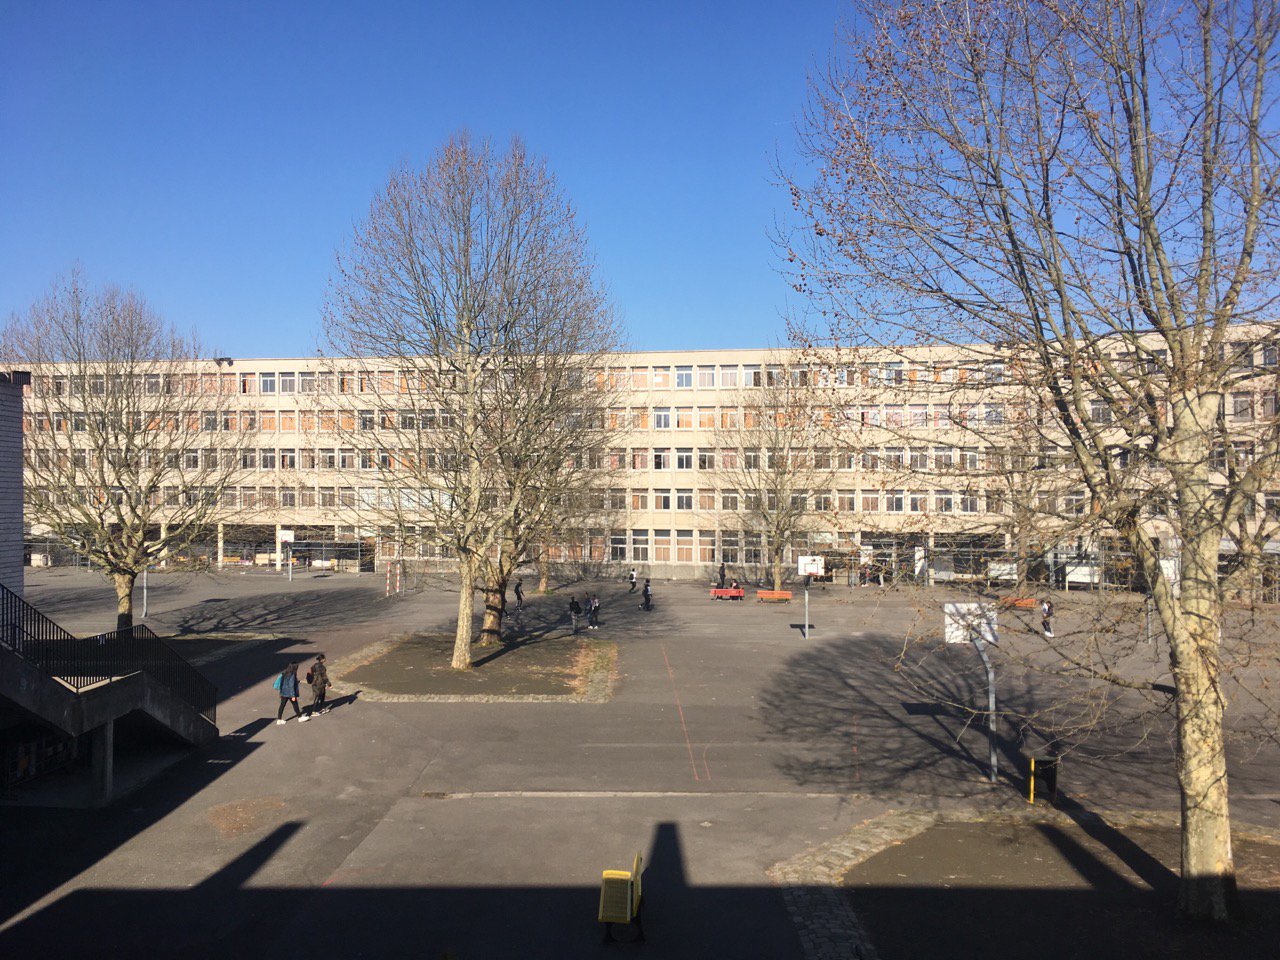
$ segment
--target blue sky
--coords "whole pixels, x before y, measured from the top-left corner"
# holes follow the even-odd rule
[[[789,294],[767,236],[787,197],[772,181],[775,156],[789,164],[808,70],[827,57],[839,2],[600,0],[594,2],[130,3],[0,0],[0,270],[0,318],[25,308],[76,262],[91,279],[136,287],[180,329],[194,328],[209,347],[238,356],[305,355],[318,343],[320,307],[334,255],[393,166],[421,162],[460,127],[503,141],[515,133],[548,159],[586,222],[601,270],[635,348],[765,346],[779,339]]]

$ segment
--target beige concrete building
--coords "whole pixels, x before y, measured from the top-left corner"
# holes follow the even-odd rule
[[[601,466],[601,486],[579,532],[547,548],[552,561],[607,565],[656,577],[707,577],[723,560],[733,576],[756,577],[768,559],[770,537],[756,516],[769,493],[753,487],[752,470],[767,474],[779,455],[801,465],[784,495],[801,517],[787,534],[786,564],[805,553],[823,553],[891,575],[1011,577],[1010,554],[1018,548],[1059,553],[1062,567],[1087,548],[1072,524],[1085,528],[1089,500],[1069,479],[1049,469],[1043,440],[1031,440],[1036,410],[1006,383],[1003,358],[993,349],[903,348],[833,365],[767,350],[660,351],[620,354],[598,375],[611,386],[611,404],[601,412],[614,437],[604,450],[583,451]],[[448,565],[448,556],[426,520],[405,530],[387,522],[387,491],[379,478],[393,454],[379,442],[379,421],[394,390],[379,390],[374,377],[393,383],[397,371],[345,371],[341,362],[314,358],[222,359],[182,375],[184,387],[212,398],[200,417],[200,448],[187,452],[194,462],[212,450],[233,451],[239,462],[235,483],[222,494],[216,535],[191,551],[212,563],[280,563],[282,537],[295,540],[294,552],[320,562],[355,556],[336,544],[358,544],[365,563],[401,558],[413,563]],[[1016,543],[1013,503],[1029,499],[1030,483],[1046,517],[1053,517],[1062,542]],[[787,419],[791,451],[782,454],[763,427]],[[1100,571],[1077,559],[1077,578],[1097,577]],[[32,443],[55,424],[28,423]],[[67,389],[39,375],[34,390]],[[797,400],[805,415],[783,414],[779,408]],[[39,554],[40,529],[28,530]]]

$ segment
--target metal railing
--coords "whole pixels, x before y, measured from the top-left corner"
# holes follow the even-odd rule
[[[140,672],[145,673],[212,723],[216,723],[217,688],[193,666],[144,625],[136,625],[127,631],[114,631],[87,638],[77,638],[4,586],[0,584],[0,643],[47,674],[57,678],[78,692],[91,686]]]

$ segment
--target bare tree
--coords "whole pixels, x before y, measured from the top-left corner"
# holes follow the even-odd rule
[[[716,431],[716,443],[720,448],[719,483],[740,497],[739,508],[745,534],[760,541],[773,589],[781,591],[786,575],[786,551],[811,533],[830,530],[836,505],[832,493],[835,477],[833,456],[823,415],[826,408],[814,405],[820,394],[812,388],[807,364],[789,368],[779,359],[750,374],[759,377],[759,383],[747,384],[738,397],[739,406],[727,408]]]
[[[812,294],[832,319],[829,341],[1003,346],[1044,450],[1086,497],[1090,514],[1126,543],[1145,577],[1168,642],[1177,718],[1176,767],[1183,812],[1181,906],[1190,915],[1226,918],[1235,887],[1224,742],[1222,541],[1233,543],[1235,563],[1255,566],[1267,534],[1264,523],[1245,522],[1278,463],[1274,368],[1273,335],[1277,166],[1272,70],[1278,21],[1275,2],[1166,4],[1112,0],[976,0],[946,5],[870,1],[827,72],[815,78],[803,139],[815,176],[791,184],[794,208],[805,227],[783,240],[798,288]],[[1261,418],[1223,416],[1256,402]]]
[[[209,448],[203,430],[217,429],[227,399],[219,392],[218,379],[200,362],[196,343],[180,336],[134,292],[108,288],[91,292],[76,271],[22,315],[6,325],[0,349],[8,362],[30,368],[35,376],[25,406],[29,436],[25,446],[25,511],[32,524],[73,545],[111,578],[117,594],[117,630],[132,627],[134,581],[148,566],[188,545],[220,517],[222,494],[240,472],[238,451],[229,447]]]
[[[591,448],[602,413],[604,356],[618,345],[617,325],[598,284],[582,228],[549,169],[515,140],[504,154],[460,134],[449,142],[421,169],[395,172],[357,229],[349,250],[339,256],[327,317],[329,341],[353,379],[346,393],[357,412],[368,398],[369,453],[377,458],[383,484],[377,509],[405,524],[426,524],[457,558],[461,578],[453,667],[470,668],[474,590],[481,585],[498,591],[520,557],[524,524],[540,515],[542,498],[561,495],[579,476],[563,464],[577,451]]]

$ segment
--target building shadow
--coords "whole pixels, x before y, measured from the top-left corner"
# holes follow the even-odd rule
[[[1262,960],[1272,958],[1280,904],[1276,892],[1248,895],[1242,924],[1226,930],[1178,925],[1164,895],[1132,884],[1065,837],[1046,834],[1087,881],[1070,888],[856,883],[845,894],[870,935],[870,946],[839,940],[840,918],[819,912],[791,914],[787,905],[810,903],[833,909],[828,887],[691,884],[677,826],[656,823],[647,849],[643,888],[646,941],[642,944],[604,944],[596,918],[599,866],[630,868],[630,864],[591,864],[579,884],[510,885],[478,877],[469,885],[398,885],[373,876],[364,885],[270,886],[254,879],[263,866],[283,856],[302,823],[283,823],[195,886],[183,889],[124,887],[77,890],[0,931],[0,950],[5,956],[214,958],[292,955],[350,958],[430,958],[436,960],[641,956],[677,960],[718,956],[802,960],[821,938],[830,944],[825,956],[945,960],[1012,960],[1030,956],[1061,960],[1123,960],[1176,956]]]

